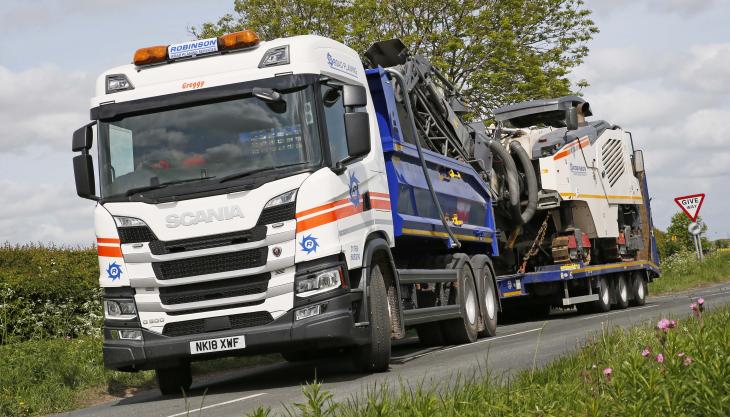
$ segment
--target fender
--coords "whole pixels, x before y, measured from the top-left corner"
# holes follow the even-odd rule
[[[359,283],[359,289],[363,291],[363,301],[368,300],[368,295],[370,269],[374,262],[373,261],[375,254],[383,252],[387,257],[387,263],[392,281],[389,285],[395,288],[397,304],[396,307],[397,311],[398,329],[394,329],[395,338],[401,338],[405,335],[403,310],[401,307],[401,297],[399,279],[391,251],[388,242],[377,234],[371,234],[366,240],[365,248],[363,252],[363,264],[362,271],[365,279],[361,279]],[[363,302],[363,307],[358,321],[368,321],[369,314],[367,302]],[[382,271],[386,273],[389,271]]]

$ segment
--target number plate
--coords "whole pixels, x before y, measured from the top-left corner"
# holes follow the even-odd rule
[[[190,342],[190,350],[191,354],[196,354],[234,350],[245,348],[245,336],[235,336],[233,337],[228,337],[209,339]]]

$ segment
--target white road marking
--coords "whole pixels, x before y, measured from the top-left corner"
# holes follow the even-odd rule
[[[705,296],[710,296],[726,294],[730,293],[730,291],[723,291],[719,292],[708,294]]]
[[[582,320],[586,320],[617,314],[628,312],[630,312],[642,309],[654,308],[660,306],[657,304],[653,304],[655,305],[648,305],[640,307],[634,307],[627,309],[623,310],[604,313],[589,316],[581,318],[579,319]]]
[[[399,358],[401,361],[406,362],[428,355],[436,353],[443,352],[455,349],[469,347],[482,343],[489,342],[499,339],[520,335],[537,331],[539,331],[543,328],[537,328],[533,329],[496,337],[486,338],[472,343],[448,347],[427,352],[412,356]]]
[[[267,393],[258,393],[252,395],[232,400],[210,405],[192,410],[187,411],[175,414],[168,416],[169,417],[177,417],[189,414],[192,415],[203,410],[242,401],[253,398],[261,396]]]

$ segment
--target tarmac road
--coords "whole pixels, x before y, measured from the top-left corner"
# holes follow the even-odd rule
[[[547,320],[500,325],[497,337],[483,339],[468,345],[425,348],[419,346],[417,338],[406,339],[394,346],[390,370],[384,373],[368,375],[355,372],[347,360],[342,358],[298,363],[283,363],[227,372],[206,378],[195,380],[188,399],[190,405],[186,408],[184,399],[179,396],[162,397],[157,390],[143,391],[131,397],[60,415],[68,416],[185,417],[189,408],[191,416],[240,417],[260,406],[271,407],[275,414],[282,409],[281,405],[303,400],[301,385],[313,380],[315,375],[334,396],[338,400],[361,394],[369,387],[386,383],[395,388],[402,382],[413,384],[442,384],[460,373],[470,375],[487,364],[492,372],[503,373],[531,367],[534,359],[538,366],[575,349],[589,337],[606,326],[627,326],[648,321],[656,322],[660,316],[684,317],[690,314],[689,305],[692,299],[703,296],[709,308],[730,303],[730,284],[722,284],[671,296],[650,297],[644,306],[590,315],[580,315],[572,311],[553,313]]]

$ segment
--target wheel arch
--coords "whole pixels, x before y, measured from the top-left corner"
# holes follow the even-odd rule
[[[394,289],[396,301],[394,306],[396,310],[395,320],[393,323],[393,334],[398,338],[405,336],[404,319],[404,315],[401,302],[400,285],[397,270],[387,237],[384,233],[377,231],[370,234],[366,239],[363,255],[362,277],[359,283],[359,287],[363,292],[363,299],[366,300],[369,295],[368,293],[370,272],[371,267],[376,264],[381,266],[381,270],[385,282],[386,290],[390,288]],[[367,308],[367,303],[364,301],[364,312],[366,318],[368,313]]]

